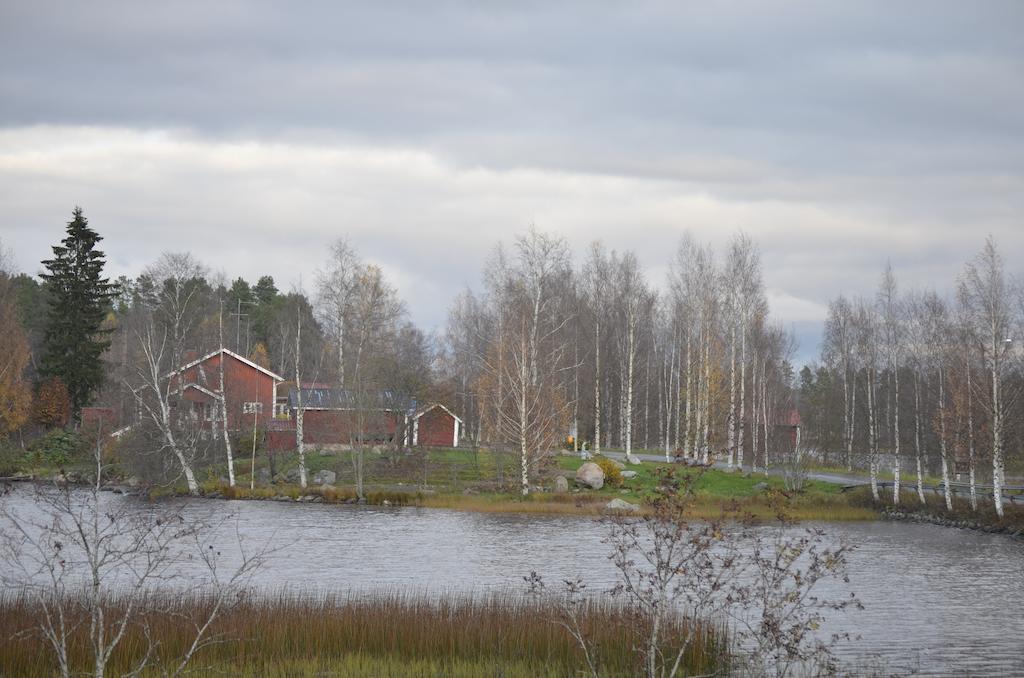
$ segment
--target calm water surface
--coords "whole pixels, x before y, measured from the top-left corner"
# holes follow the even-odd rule
[[[534,569],[551,581],[583,575],[594,589],[614,583],[614,573],[602,541],[607,528],[588,518],[478,514],[435,509],[358,507],[292,503],[199,501],[186,506],[187,513],[219,522],[223,551],[229,555],[237,545],[236,534],[253,546],[269,543],[281,546],[253,581],[259,587],[357,591],[399,587],[429,591],[523,587],[522,578]],[[839,648],[844,660],[885,670],[934,675],[1024,675],[1024,543],[1003,537],[917,524],[876,522],[828,524],[829,536],[846,537],[859,546],[850,557],[850,584],[827,582],[820,591],[823,597],[857,593],[866,610],[840,613],[825,631],[847,631],[861,637]],[[32,510],[28,492],[18,492],[4,500],[22,511]],[[135,501],[112,495],[110,501]]]

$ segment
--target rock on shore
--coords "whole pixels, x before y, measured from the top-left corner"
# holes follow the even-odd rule
[[[575,478],[576,483],[594,490],[598,490],[603,487],[605,476],[604,472],[598,464],[591,462],[587,462],[577,470]]]

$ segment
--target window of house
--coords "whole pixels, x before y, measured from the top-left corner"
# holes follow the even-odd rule
[[[262,414],[262,402],[243,402],[243,414]]]

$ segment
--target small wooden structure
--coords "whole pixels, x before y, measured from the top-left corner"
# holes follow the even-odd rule
[[[406,441],[408,446],[446,446],[457,447],[462,426],[462,420],[443,405],[435,403],[413,412],[409,419],[410,424],[407,428]]]

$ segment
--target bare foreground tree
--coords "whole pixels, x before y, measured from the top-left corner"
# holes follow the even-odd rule
[[[168,333],[149,321],[137,336],[144,359],[137,371],[137,386],[131,389],[142,420],[153,427],[157,434],[156,452],[161,457],[168,450],[179,465],[180,477],[184,477],[190,494],[199,495],[199,487],[194,468],[201,440],[201,430],[197,422],[176,412],[174,405],[176,395],[174,382],[165,371],[168,365],[176,364],[167,357],[175,350],[168,347]]]
[[[125,501],[111,501],[112,495],[102,491],[105,466],[99,441],[94,450],[94,476],[88,488],[61,482],[37,487],[31,516],[12,509],[5,500],[0,506],[0,580],[7,589],[27,595],[40,612],[36,626],[23,632],[41,634],[52,648],[58,674],[65,678],[79,671],[72,664],[72,646],[84,627],[88,640],[88,651],[92,664],[90,674],[99,678],[108,674],[111,657],[129,633],[140,628],[147,643],[128,675],[134,676],[153,669],[174,677],[183,673],[200,649],[220,639],[210,633],[211,625],[224,610],[240,600],[249,577],[264,561],[267,549],[247,553],[240,542],[241,562],[229,571],[222,571],[220,548],[211,543],[210,525],[187,518],[173,507],[140,507]],[[161,609],[160,586],[181,575],[176,567],[185,560],[199,566],[200,574],[190,575],[189,588],[204,590],[210,595],[211,606],[179,621],[195,630],[191,642],[181,655],[170,659],[159,656],[160,640],[150,633],[149,619],[171,612]]]
[[[712,521],[691,519],[693,492],[699,473],[677,478],[672,469],[663,469],[658,497],[653,501],[650,513],[642,517],[618,516],[608,519],[610,558],[616,570],[618,582],[608,593],[619,598],[637,624],[633,630],[640,663],[637,673],[653,678],[672,678],[680,674],[686,653],[698,643],[702,634],[720,632],[726,622],[739,651],[729,662],[732,674],[753,676],[834,675],[838,669],[832,648],[847,634],[818,634],[829,613],[863,608],[854,594],[829,600],[816,593],[817,584],[829,578],[846,579],[847,558],[854,546],[846,542],[831,543],[820,528],[797,529],[780,510],[774,527],[757,528],[748,517],[729,512]],[[585,580],[567,580],[553,610],[553,622],[563,627],[581,647],[591,677],[601,676],[596,649],[580,623],[587,598]],[[542,593],[545,588],[543,577],[534,571],[525,579],[532,593]]]

